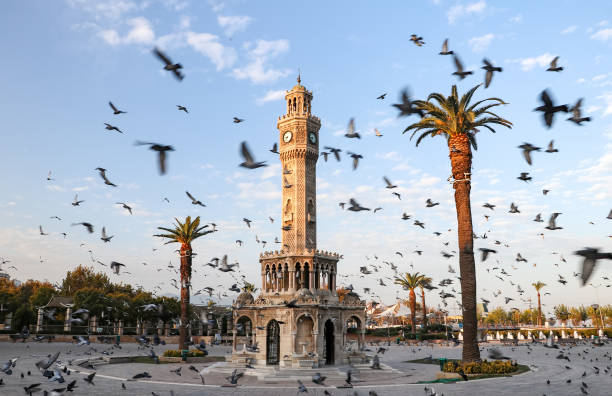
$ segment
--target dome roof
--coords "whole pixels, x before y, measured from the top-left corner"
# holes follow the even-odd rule
[[[250,304],[254,303],[254,298],[251,293],[244,291],[240,293],[236,299],[236,303],[241,305]]]

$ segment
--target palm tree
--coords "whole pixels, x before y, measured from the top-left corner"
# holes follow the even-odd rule
[[[166,244],[173,243],[180,243],[180,262],[181,290],[181,314],[179,332],[179,349],[185,349],[185,345],[187,337],[187,324],[189,320],[188,310],[190,297],[189,293],[192,265],[192,253],[191,242],[200,237],[213,232],[213,230],[205,230],[209,225],[200,226],[200,219],[199,215],[192,223],[190,215],[188,216],[183,224],[175,217],[176,224],[173,229],[162,227],[157,228],[164,231],[168,234],[157,234],[153,236],[170,239]]]
[[[405,290],[409,290],[409,302],[411,313],[411,327],[412,333],[416,335],[416,325],[415,321],[416,309],[416,295],[414,289],[420,286],[420,284],[423,276],[417,272],[413,274],[407,273],[404,274],[404,277],[396,277],[393,283],[400,285]]]
[[[541,320],[542,315],[541,306],[541,302],[540,291],[544,286],[545,288],[546,284],[540,281],[531,284],[533,285],[537,293],[538,301],[538,312],[537,325],[542,325]]]
[[[472,151],[471,147],[477,149],[475,136],[481,127],[495,133],[491,123],[511,128],[512,123],[489,110],[493,107],[506,104],[501,98],[490,98],[478,101],[470,106],[470,100],[480,85],[475,86],[459,99],[456,86],[452,85],[451,96],[446,97],[439,93],[431,93],[426,101],[418,100],[406,104],[424,114],[420,121],[408,126],[403,132],[412,131],[411,140],[417,132],[422,132],[416,142],[417,147],[425,137],[443,135],[447,138],[452,174],[451,179],[455,193],[455,199],[458,227],[459,258],[462,295],[464,342],[462,356],[464,362],[481,361],[477,341],[476,286],[475,264],[473,246],[473,231],[470,200]],[[403,110],[399,115],[411,113]],[[437,103],[430,102],[433,98]]]
[[[419,285],[421,292],[422,303],[423,321],[423,326],[424,332],[427,332],[427,313],[425,301],[425,288],[429,286],[432,282],[432,278],[427,276],[423,275],[421,279],[421,281]]]
[[[241,289],[245,292],[251,293],[255,293],[258,289],[259,288],[256,288],[254,284],[247,282],[245,282],[243,288]]]

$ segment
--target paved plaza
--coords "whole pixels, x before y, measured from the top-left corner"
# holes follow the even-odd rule
[[[308,374],[300,374],[299,369],[278,373],[271,369],[255,370],[246,369],[237,387],[227,387],[226,374],[211,367],[214,363],[185,363],[149,364],[145,363],[105,364],[97,366],[93,386],[83,381],[84,376],[94,370],[71,365],[72,373],[65,376],[66,384],[50,382],[40,374],[34,363],[59,350],[61,363],[75,362],[80,359],[104,356],[102,351],[112,351],[114,356],[145,356],[147,351],[132,343],[123,343],[121,349],[113,349],[110,345],[96,344],[78,347],[73,343],[0,343],[0,360],[2,364],[12,358],[18,358],[12,375],[0,374],[4,384],[0,388],[0,395],[23,395],[25,386],[41,382],[41,390],[60,388],[76,378],[78,386],[72,395],[169,395],[171,390],[178,395],[295,395],[297,391],[297,377],[301,379],[308,389],[308,395],[323,395],[325,391],[332,395],[367,395],[372,389],[379,395],[423,395],[425,386],[433,387],[438,394],[451,395],[578,395],[583,381],[588,386],[587,391],[592,395],[609,395],[612,379],[608,367],[612,367],[612,344],[596,347],[585,343],[574,347],[563,347],[559,350],[546,348],[541,345],[521,345],[517,347],[482,344],[484,358],[488,348],[496,347],[505,355],[531,367],[532,371],[514,377],[486,379],[446,384],[424,384],[418,382],[434,380],[439,369],[437,365],[406,363],[410,360],[428,357],[460,358],[461,347],[432,346],[390,346],[387,352],[380,356],[385,370],[362,370],[355,374],[352,389],[338,388],[344,384],[344,374],[349,367],[326,368],[319,370],[330,375],[324,386],[314,384]],[[210,355],[229,355],[232,348],[225,346],[214,346],[210,348]],[[130,380],[134,375],[147,371],[152,378]],[[158,355],[166,349],[176,349],[175,345],[153,347]],[[206,384],[202,384],[199,373],[189,369],[192,365],[198,370],[203,370]],[[570,360],[555,358],[563,349]],[[171,371],[182,367],[180,376]],[[373,353],[377,348],[371,347]]]

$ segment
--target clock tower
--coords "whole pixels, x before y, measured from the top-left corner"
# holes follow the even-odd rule
[[[317,244],[316,235],[316,165],[319,155],[319,137],[318,133],[321,125],[319,118],[312,115],[311,110],[312,93],[303,86],[298,75],[297,84],[285,94],[286,108],[286,113],[278,118],[277,127],[280,132],[280,158],[282,166],[282,241],[284,250],[293,253],[316,249]]]

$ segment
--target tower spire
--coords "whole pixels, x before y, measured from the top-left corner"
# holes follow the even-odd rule
[[[300,68],[298,68],[298,72],[297,81],[298,84],[301,84],[301,73]]]

